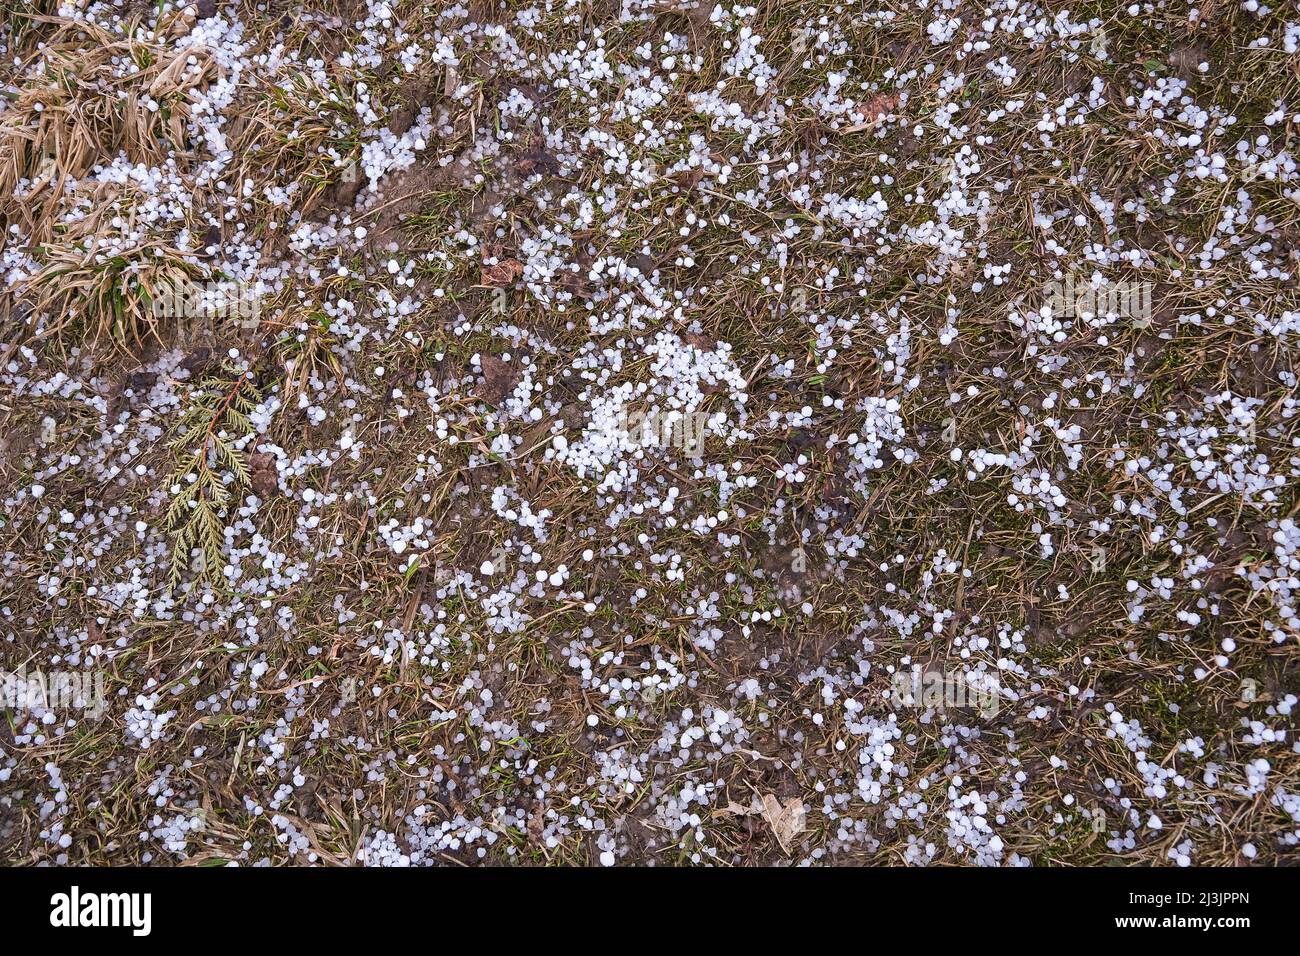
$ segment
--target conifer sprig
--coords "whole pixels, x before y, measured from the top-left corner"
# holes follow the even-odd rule
[[[180,582],[196,548],[199,552],[197,572],[200,579],[212,583],[221,580],[225,564],[223,545],[226,514],[233,498],[230,486],[247,487],[251,478],[245,454],[238,445],[239,439],[254,431],[249,416],[260,399],[250,373],[225,364],[219,373],[204,378],[190,391],[188,407],[178,424],[172,446],[178,460],[169,485],[173,496],[165,521],[173,536],[170,586],[174,589]]]

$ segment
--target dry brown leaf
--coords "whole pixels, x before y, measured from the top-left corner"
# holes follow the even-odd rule
[[[861,122],[847,128],[844,132],[852,132],[870,129],[877,125],[880,121],[890,115],[899,102],[899,95],[879,93],[857,106],[855,110]]]
[[[499,357],[483,353],[480,357],[481,368],[485,380],[484,385],[479,389],[478,397],[492,405],[499,405],[513,389],[517,379],[514,368]]]
[[[774,794],[768,793],[762,797],[760,813],[769,825],[784,851],[789,852],[793,839],[806,828],[806,811],[800,798],[792,797],[782,804]]]
[[[249,456],[249,461],[251,476],[251,489],[256,496],[263,501],[267,501],[274,495],[278,488],[278,471],[276,459],[273,453],[255,452]]]
[[[523,274],[523,265],[518,260],[504,256],[501,244],[489,243],[483,246],[481,262],[480,284],[489,287],[507,287]]]
[[[791,797],[783,804],[772,792],[760,796],[755,794],[750,805],[746,806],[729,800],[724,812],[737,816],[761,816],[773,831],[783,851],[788,853],[795,837],[806,830],[806,811],[801,799],[797,797]]]

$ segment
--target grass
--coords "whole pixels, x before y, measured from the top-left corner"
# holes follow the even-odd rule
[[[387,833],[417,862],[594,865],[612,848],[620,861],[655,865],[833,863],[1160,864],[1188,837],[1199,865],[1292,862],[1295,825],[1277,797],[1294,789],[1295,633],[1249,575],[1281,572],[1271,534],[1295,510],[1292,334],[1267,335],[1250,318],[1297,309],[1293,281],[1250,272],[1244,247],[1281,269],[1300,224],[1294,175],[1260,179],[1233,158],[1227,181],[1186,177],[1193,115],[1136,108],[1158,79],[1185,76],[1197,106],[1238,116],[1206,145],[1229,155],[1246,134],[1286,140],[1295,124],[1262,125],[1280,101],[1294,114],[1300,76],[1279,45],[1285,17],[1207,8],[1198,28],[1167,12],[1127,18],[1098,3],[1070,8],[1105,29],[1045,45],[1008,32],[969,57],[926,31],[938,14],[906,8],[880,24],[834,5],[762,3],[745,19],[773,69],[764,90],[728,72],[739,29],[678,8],[615,24],[598,8],[539,10],[536,24],[510,27],[519,57],[484,42],[484,25],[513,23],[517,5],[485,5],[464,17],[407,1],[371,57],[355,9],[287,23],[242,7],[251,51],[286,56],[284,68],[246,60],[220,126],[231,150],[218,171],[195,111],[229,74],[215,51],[176,51],[192,24],[179,12],[97,27],[32,3],[6,26],[8,105],[0,117],[0,223],[8,232],[0,529],[0,665],[97,661],[109,687],[109,717],[37,726],[12,713],[0,731],[0,857],[13,863],[376,863]],[[746,437],[709,436],[703,462],[647,453],[624,488],[557,461],[553,436],[581,441],[594,405],[621,385],[659,385],[646,344],[659,332],[729,355],[745,386],[705,396]],[[1042,285],[1058,271],[1153,277],[1159,294],[1151,328],[1066,321],[1060,342],[1033,325]],[[890,673],[913,665],[1000,669],[1009,698],[995,720],[889,707]],[[1206,400],[1227,391],[1260,401],[1254,447],[1286,481],[1272,497],[1217,486],[1177,443],[1182,428],[1219,463],[1243,444]],[[156,315],[157,290],[181,281],[250,280],[269,285],[253,324]],[[343,179],[385,127],[396,137],[419,106],[433,116],[431,143],[376,193]],[[569,270],[495,296],[481,248],[522,264],[531,242]],[[903,433],[864,468],[845,441],[884,399],[898,401]],[[808,826],[787,852],[764,818],[726,810],[766,794],[803,800]],[[596,34],[614,73],[583,92],[544,59]],[[977,790],[1004,851],[987,859],[957,836],[947,813]],[[507,356],[512,382],[530,381],[537,420],[489,394],[472,356]],[[169,209],[136,179],[103,173],[120,156],[143,170],[174,165]],[[719,95],[772,122],[770,136],[731,127],[706,108]],[[879,226],[839,218],[827,194],[865,201],[878,192],[888,208]],[[898,94],[885,119],[826,107],[833,73],[841,100]],[[458,54],[454,71],[423,54],[408,71],[397,57],[438,32]],[[132,709],[174,713],[148,748],[129,735]],[[1023,465],[972,472],[971,452],[1026,449]],[[795,51],[789,40],[817,17],[830,42]],[[1251,719],[1289,735],[1285,742],[1248,743]],[[1247,764],[1263,756],[1271,766],[1264,789],[1246,787]],[[1097,260],[1097,250],[1143,252],[1143,268]],[[521,501],[550,514],[542,535],[520,522]],[[1106,706],[1148,742],[1140,763]],[[681,735],[722,713],[735,718],[685,746]],[[1145,762],[1181,775],[1157,798]],[[49,813],[48,765],[59,768],[66,798]],[[872,757],[892,712],[891,771]],[[1214,236],[1230,253],[1204,270],[1198,254]],[[1004,55],[1019,71],[1008,86],[984,66]],[[1231,243],[1219,225],[1251,198]],[[1058,106],[1081,121],[1041,129]],[[940,218],[959,238],[930,244]],[[802,454],[803,483],[779,476]],[[1095,76],[1105,98],[1084,114]],[[668,171],[693,160],[703,177]]]

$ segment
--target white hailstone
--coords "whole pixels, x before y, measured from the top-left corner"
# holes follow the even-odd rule
[[[484,560],[479,568],[481,574],[488,576],[494,575],[495,571],[494,566],[490,560]]]
[[[615,866],[616,860],[615,854],[610,850],[606,850],[601,853],[600,858],[601,865],[607,867]]]
[[[46,489],[42,484],[33,484],[31,487],[31,495],[35,498],[42,498]]]

